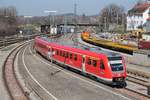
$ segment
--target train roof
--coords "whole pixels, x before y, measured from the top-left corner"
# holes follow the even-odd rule
[[[97,53],[106,55],[108,57],[116,57],[121,56],[121,54],[108,51],[105,51],[103,50],[99,47],[95,47],[81,46],[72,42],[73,43],[64,41],[59,42],[54,39],[50,38],[46,36],[41,36],[40,38],[50,43],[57,43],[63,46],[68,46],[69,47],[76,48],[84,50],[91,51]]]

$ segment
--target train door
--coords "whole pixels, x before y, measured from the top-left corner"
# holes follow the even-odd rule
[[[82,56],[82,72],[86,72],[85,65],[85,56]]]
[[[51,53],[51,48],[48,48],[47,56],[49,60],[51,60],[52,52]]]

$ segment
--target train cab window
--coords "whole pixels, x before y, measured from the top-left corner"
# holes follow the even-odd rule
[[[93,66],[96,67],[97,65],[97,61],[95,60],[93,60]]]
[[[91,59],[88,59],[88,63],[87,61],[88,65],[91,65]]]
[[[72,53],[70,53],[70,59],[72,59]]]
[[[105,69],[104,63],[103,60],[100,60],[100,67],[101,69]]]
[[[77,60],[77,55],[75,54],[74,56],[74,60]]]

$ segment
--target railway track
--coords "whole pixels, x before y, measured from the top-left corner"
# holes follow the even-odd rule
[[[150,99],[149,95],[147,95],[147,86],[150,86],[147,84],[149,84],[148,80],[140,79],[142,78],[135,77],[132,75],[128,75],[127,81],[128,85],[126,88],[118,88],[120,89],[116,88],[113,90],[116,90],[118,92],[122,92],[124,94],[130,94],[128,95],[133,94],[137,97],[134,97],[137,99],[142,98],[146,99],[144,100]],[[61,40],[58,42],[62,42],[62,40],[65,41],[69,39],[70,39],[75,43],[73,44],[84,46],[84,47],[87,46],[83,44],[78,42],[75,38],[76,37],[73,33],[72,35],[68,35],[68,37],[64,36],[62,36]],[[140,90],[142,86],[142,90],[144,87],[144,92],[146,93],[139,92],[142,91],[134,88],[130,88],[133,86],[135,86],[136,84],[136,88],[140,88]],[[89,45],[88,47],[90,47]]]
[[[29,99],[26,93],[26,92],[23,91],[23,89],[19,83],[16,77],[14,70],[14,65],[13,67],[14,60],[16,56],[16,55],[18,52],[25,44],[23,44],[19,46],[14,49],[8,56],[4,64],[3,71],[3,75],[6,85],[7,88],[12,99],[15,100],[27,100]],[[128,75],[127,81],[131,82],[135,84],[139,84],[137,85],[145,87],[149,86],[149,84],[148,80],[146,80],[130,75]],[[126,91],[134,93],[139,95],[147,99],[149,99],[149,96],[138,92],[137,90],[131,89],[127,87],[126,88],[120,89],[115,89],[118,91]],[[74,39],[74,35],[73,34],[69,36],[69,39]]]
[[[20,49],[26,45],[26,42],[14,48],[7,57],[4,63],[3,68],[3,78],[5,83],[6,89],[7,89],[11,99],[14,100],[29,100],[29,98],[27,96],[26,92],[23,91],[23,89],[20,84],[16,76],[14,69],[14,61],[16,57],[16,56]]]
[[[127,75],[127,79],[126,80],[129,86],[128,86],[123,89],[129,90],[127,91],[131,91],[138,94],[143,96],[146,97],[150,98],[150,89],[149,91],[150,87],[150,82],[146,80],[136,77],[135,77],[131,75]],[[134,86],[132,87],[132,85],[134,85],[137,87],[135,89]]]
[[[141,87],[146,88],[145,92],[146,91],[145,93],[141,93],[140,90],[134,89],[136,88],[131,88],[132,86],[127,87],[129,86],[125,87],[127,88],[123,88],[123,91],[135,92],[134,93],[142,96],[148,99],[150,99],[150,96],[147,94],[149,90],[148,89],[148,87],[150,87],[149,77],[150,75],[148,75],[145,73],[143,74],[139,72],[137,74],[135,71],[135,73],[128,70],[127,72],[128,72],[127,78],[127,82],[130,83],[127,85],[131,85],[132,84],[133,85],[134,84],[140,87],[141,89]],[[88,48],[91,47],[86,45],[82,43],[81,43],[73,38],[72,37],[72,41],[77,42],[76,44],[78,44],[82,46],[87,46]],[[120,89],[119,90],[120,92]]]
[[[3,77],[5,85],[9,95],[12,100],[29,100],[28,93],[24,91],[24,90],[21,84],[17,78],[17,76],[15,72],[14,64],[16,56],[21,49],[28,44],[28,42],[32,41],[30,40],[28,41],[23,43],[13,49],[9,54],[4,62],[3,67]],[[16,39],[18,40],[11,39],[14,41],[9,40],[7,41],[10,41],[10,44],[22,41],[23,40],[27,40],[25,39],[18,39],[20,40]],[[31,39],[35,37],[36,36],[33,36],[29,37],[26,38]],[[49,36],[55,38],[60,36]]]
[[[0,49],[2,49],[2,48],[11,44],[12,44],[26,40],[28,40],[34,38],[36,36],[41,35],[43,34],[33,34],[35,35],[31,35],[17,38],[13,37],[8,38],[4,39],[1,39],[0,42]]]
[[[130,75],[128,73],[127,77],[127,81],[133,82],[137,84],[142,85],[146,87],[148,87],[150,84],[150,82],[148,80],[140,78],[136,76]]]

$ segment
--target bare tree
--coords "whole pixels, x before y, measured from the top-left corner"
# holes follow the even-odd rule
[[[17,11],[15,7],[11,6],[9,7],[4,7],[0,8],[0,36],[11,35],[16,33],[17,27]]]
[[[104,28],[108,29],[109,25],[111,24],[115,24],[120,25],[124,23],[125,17],[124,18],[125,13],[124,8],[121,6],[119,6],[115,4],[111,4],[107,6],[101,10],[100,17],[100,23],[102,23]]]

